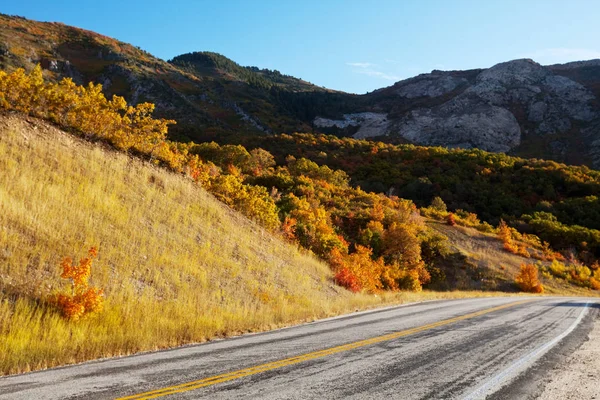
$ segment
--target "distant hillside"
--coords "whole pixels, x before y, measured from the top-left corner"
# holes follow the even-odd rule
[[[501,290],[513,287],[514,278],[518,273],[521,265],[529,260],[521,256],[509,253],[502,249],[502,244],[494,234],[484,233],[470,227],[452,226],[436,221],[428,221],[428,226],[448,238],[448,245],[450,250],[464,258],[461,266],[452,270],[446,270],[447,280],[452,280],[454,289],[462,290],[469,289],[474,287],[473,277],[479,278],[479,284],[497,290]],[[579,288],[563,279],[557,279],[546,272],[541,277],[546,294],[593,296],[598,294],[584,288]],[[543,263],[547,266],[551,263]]]
[[[530,60],[515,60],[496,65],[488,69],[464,71],[436,71],[398,82],[392,86],[365,95],[363,105],[338,119],[316,118],[315,125],[325,130],[333,128],[349,130],[358,138],[384,136],[393,140],[425,145],[467,148],[478,148],[489,151],[502,152],[528,157],[546,158],[573,164],[600,166],[600,104],[597,95],[600,82],[600,60],[544,67]]]
[[[512,60],[489,68],[464,71],[434,71],[414,77],[364,95],[354,95],[326,89],[276,71],[241,66],[217,53],[197,52],[180,55],[167,62],[131,45],[91,32],[57,23],[45,23],[0,14],[0,68],[8,70],[18,67],[29,69],[40,62],[50,78],[58,79],[67,75],[79,83],[91,81],[102,83],[106,94],[120,94],[130,102],[150,101],[157,105],[157,115],[178,120],[178,125],[171,130],[172,138],[184,140],[212,140],[233,143],[241,136],[287,132],[320,132],[359,138],[377,138],[393,142],[480,149],[528,157],[551,159],[567,163],[600,167],[600,60],[582,61],[560,65],[542,66],[530,60]]]

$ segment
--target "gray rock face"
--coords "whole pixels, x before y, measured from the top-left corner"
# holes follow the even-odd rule
[[[316,127],[323,127],[328,128],[333,127],[342,128],[346,128],[350,126],[359,126],[359,130],[354,135],[355,138],[359,138],[361,139],[371,137],[386,135],[388,132],[389,121],[387,115],[383,113],[363,112],[365,113],[344,114],[342,120],[335,120],[317,117],[313,122]]]
[[[433,73],[431,74],[425,74],[406,81],[406,84],[402,85],[396,90],[396,94],[401,97],[404,97],[409,99],[421,97],[438,97],[451,92],[461,85],[467,84],[469,82],[464,78],[459,78],[441,73]]]
[[[403,106],[401,115],[386,119],[386,124],[374,124],[371,118],[350,118],[349,115],[360,115],[375,114],[366,112],[344,115],[344,120],[337,120],[337,126],[359,126],[356,138],[380,135],[396,135],[420,145],[438,145],[450,147],[475,148],[497,152],[508,152],[519,146],[525,135],[567,135],[581,125],[600,126],[592,123],[600,119],[595,96],[588,88],[568,77],[555,73],[561,66],[545,67],[529,59],[521,59],[498,64],[488,69],[462,72],[452,71],[448,72],[436,71],[399,82],[388,90],[386,100],[394,95]],[[562,157],[566,152],[562,141],[558,137],[549,141],[561,146],[549,145],[548,150]],[[600,165],[600,139],[589,140],[592,148],[597,150]],[[328,126],[324,119],[316,118],[315,126]],[[600,66],[600,60],[586,62],[591,66]],[[574,63],[563,68],[578,68],[580,64]],[[368,128],[369,135],[365,135],[363,128]],[[590,133],[588,137],[598,137]]]
[[[393,129],[404,138],[412,142],[424,145],[470,148],[479,148],[487,151],[506,152],[520,144],[521,138],[521,132],[519,124],[513,114],[503,108],[487,104],[479,104],[476,99],[464,98],[456,98],[441,106],[431,109],[420,109],[413,111],[403,119],[393,125]]]

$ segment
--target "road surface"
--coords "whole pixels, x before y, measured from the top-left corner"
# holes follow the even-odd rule
[[[512,297],[435,301],[358,313],[265,333],[249,335],[171,350],[105,360],[26,374],[0,378],[0,399],[100,399],[117,398],[140,399],[154,398],[209,399],[342,399],[447,399],[512,398],[514,386],[519,385],[519,395],[535,396],[535,391],[541,390],[544,375],[564,359],[561,354],[576,348],[584,341],[593,321],[600,311],[595,299],[543,297],[521,298]]]

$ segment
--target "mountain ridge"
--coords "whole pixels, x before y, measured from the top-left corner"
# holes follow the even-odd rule
[[[97,33],[57,23],[31,21],[24,18],[0,15],[0,68],[9,70],[21,67],[29,69],[39,62],[50,79],[70,77],[77,83],[102,82],[106,96],[121,95],[133,104],[145,101],[155,102],[158,116],[177,120],[178,124],[171,132],[175,140],[235,142],[240,135],[304,132],[326,133],[359,138],[373,138],[394,142],[481,149],[525,157],[546,158],[571,164],[583,164],[599,168],[600,161],[600,59],[543,66],[529,59],[514,60],[497,64],[489,68],[460,71],[435,70],[397,82],[390,86],[360,95],[327,89],[273,70],[242,66],[222,55],[210,52],[195,52],[179,55],[166,62],[134,46]]]

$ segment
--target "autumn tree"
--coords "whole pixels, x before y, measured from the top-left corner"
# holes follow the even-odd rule
[[[435,197],[434,197],[431,203],[431,207],[440,212],[447,212],[447,207],[445,202],[438,196],[437,196]]]
[[[515,278],[515,282],[519,287],[522,291],[526,292],[535,293],[543,293],[544,290],[542,285],[539,280],[539,274],[538,267],[533,264],[522,264],[520,268],[520,272]]]

